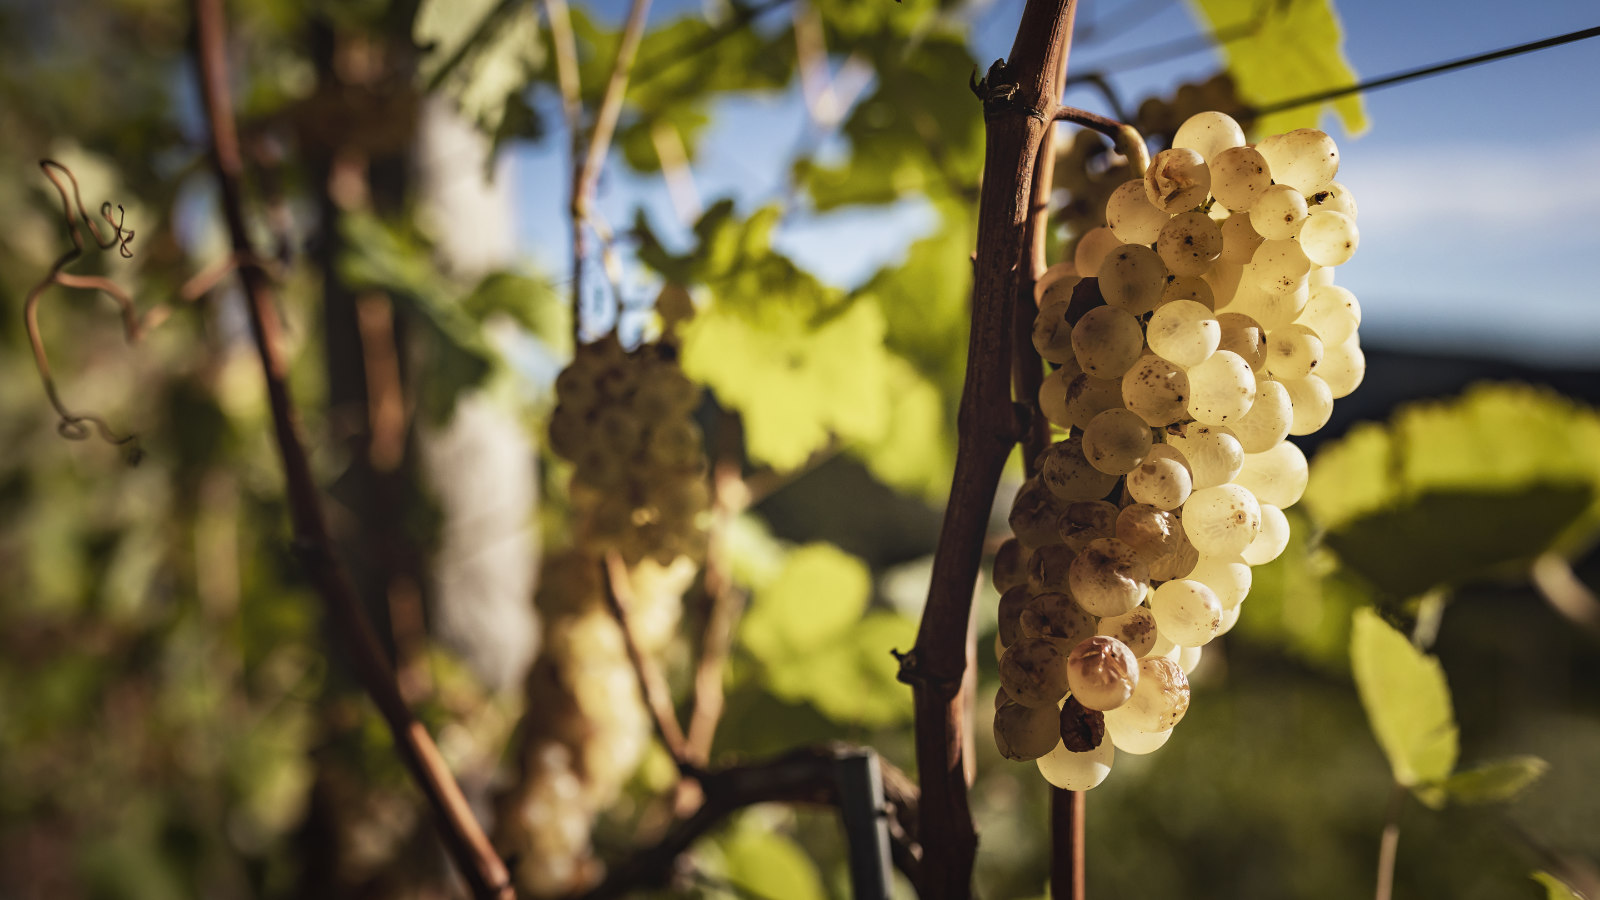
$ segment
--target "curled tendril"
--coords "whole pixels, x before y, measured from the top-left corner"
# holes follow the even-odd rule
[[[122,206],[103,203],[99,212],[111,231],[104,236],[84,207],[77,179],[67,167],[52,160],[40,160],[40,167],[57,191],[72,247],[56,260],[45,277],[30,290],[25,299],[24,314],[27,335],[47,397],[58,416],[57,431],[62,438],[77,441],[86,440],[97,434],[103,441],[122,448],[124,458],[129,465],[136,465],[142,456],[136,434],[118,434],[99,416],[73,412],[61,401],[49,364],[38,322],[38,308],[41,297],[51,285],[100,291],[112,298],[121,310],[127,340],[136,342],[148,328],[165,315],[166,310],[160,307],[144,317],[138,315],[130,296],[107,278],[69,274],[64,270],[83,255],[85,246],[82,229],[86,228],[97,247],[106,251],[116,246],[122,258],[130,258],[134,231],[125,227],[126,212]]]

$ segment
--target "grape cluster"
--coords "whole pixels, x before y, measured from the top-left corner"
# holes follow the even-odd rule
[[[1233,627],[1251,584],[1251,567],[1276,559],[1290,539],[1284,509],[1298,501],[1308,482],[1307,458],[1287,437],[1312,433],[1328,422],[1334,399],[1352,392],[1364,375],[1357,299],[1331,276],[1357,249],[1356,203],[1336,176],[1339,151],[1326,133],[1304,128],[1247,145],[1242,128],[1226,113],[1204,112],[1188,118],[1145,173],[1114,188],[1105,205],[1106,224],[1085,234],[1070,263],[1054,265],[1037,284],[1034,344],[1043,358],[1059,366],[1044,381],[1038,396],[1040,411],[1068,435],[1042,451],[1009,514],[1014,535],[995,558],[994,583],[1001,593],[996,742],[1009,759],[1036,759],[1045,778],[1059,787],[1085,791],[1108,774],[1115,748],[1142,755],[1163,745],[1189,706],[1188,674],[1199,661],[1202,646]]]
[[[574,500],[587,511],[586,542],[596,550],[617,550],[630,566],[648,557],[665,566],[681,555],[696,560],[704,556],[705,532],[698,521],[710,504],[702,432],[690,416],[699,402],[699,390],[677,365],[675,344],[669,339],[645,343],[627,352],[614,337],[580,346],[572,362],[555,379],[558,403],[548,427],[553,451],[574,464]]]

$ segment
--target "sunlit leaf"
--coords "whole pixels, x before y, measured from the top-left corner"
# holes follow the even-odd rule
[[[775,580],[758,590],[741,627],[741,640],[753,654],[772,665],[822,648],[860,619],[869,598],[872,580],[863,562],[825,542],[800,547],[789,554]]]
[[[1296,0],[1263,3],[1256,0],[1194,0],[1207,27],[1214,32],[1231,33],[1242,25],[1254,24],[1248,35],[1223,42],[1222,51],[1241,98],[1257,107],[1356,83],[1358,79],[1344,52],[1344,32],[1331,0]],[[1325,108],[1337,113],[1348,133],[1359,134],[1369,127],[1361,95],[1351,95],[1321,104],[1312,104],[1264,116],[1257,122],[1259,134],[1270,135],[1302,127],[1318,127]]]
[[[1584,900],[1586,899],[1569,886],[1550,873],[1543,871],[1534,871],[1530,877],[1546,889],[1546,900]]]
[[[1600,459],[1592,450],[1600,444],[1600,415],[1549,392],[1518,385],[1484,385],[1448,401],[1412,405],[1399,411],[1387,425],[1361,425],[1340,441],[1324,446],[1313,461],[1304,504],[1328,530],[1327,542],[1350,567],[1392,595],[1404,597],[1514,569],[1551,550],[1571,552],[1592,542],[1600,522]]]
[[[798,900],[820,900],[829,896],[816,866],[804,850],[793,839],[772,829],[744,823],[721,841],[726,878],[752,896],[794,898]]]
[[[464,3],[424,0],[413,23],[413,40],[427,50],[421,62],[421,76],[428,81],[442,79],[442,88],[453,98],[464,116],[491,134],[500,132],[509,103],[526,86],[544,56],[534,4],[498,0],[470,0]]]
[[[1550,766],[1542,759],[1531,756],[1521,756],[1487,763],[1455,773],[1438,783],[1418,786],[1415,794],[1426,804],[1436,809],[1451,803],[1473,805],[1507,802],[1543,776]]]
[[[1458,742],[1449,689],[1437,659],[1422,652],[1369,608],[1355,611],[1351,644],[1352,672],[1372,729],[1388,760],[1397,782],[1408,787],[1442,780],[1450,774],[1457,760]]]

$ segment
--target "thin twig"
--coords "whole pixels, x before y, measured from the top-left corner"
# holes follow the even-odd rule
[[[626,564],[615,551],[606,554],[601,575],[605,600],[621,631],[626,651],[638,682],[646,707],[650,712],[659,738],[679,767],[684,770],[693,765],[688,753],[686,740],[677,719],[666,682],[654,662],[640,647],[629,617],[633,601]]]
[[[725,544],[729,529],[749,496],[739,476],[739,466],[735,460],[724,456],[718,460],[713,473],[714,487],[711,528],[706,556],[703,583],[710,605],[702,633],[700,656],[695,673],[693,699],[687,737],[687,756],[697,765],[705,766],[709,760],[716,730],[724,708],[723,679],[735,624],[743,610],[745,599],[733,581]]]
[[[1400,831],[1400,815],[1403,809],[1406,789],[1396,782],[1392,788],[1380,843],[1375,893],[1374,900],[1391,900],[1394,875]]]
[[[902,656],[900,678],[913,686],[916,721],[916,751],[920,781],[919,834],[925,848],[919,891],[926,900],[970,897],[977,840],[967,795],[960,688],[966,666],[965,647],[982,548],[999,478],[1019,433],[1011,401],[1011,347],[1019,265],[1025,260],[1024,225],[1029,211],[1034,159],[1059,103],[1058,78],[1069,45],[1075,4],[1070,0],[1029,0],[1022,14],[1009,61],[996,64],[975,89],[983,101],[987,135],[978,228],[977,263],[966,373],[958,415],[958,448],[951,493],[941,529],[928,598],[913,650]]]
[[[616,57],[587,142],[587,153],[575,179],[574,214],[584,214],[610,146],[625,95],[630,69],[642,39],[651,0],[632,0],[619,43]]]
[[[1530,571],[1531,580],[1538,591],[1556,612],[1584,630],[1592,637],[1600,637],[1600,598],[1578,578],[1567,559],[1558,553],[1547,553],[1536,559]]]
[[[1141,173],[1148,169],[1149,163],[1148,149],[1141,134],[1131,125],[1074,107],[1063,107],[1056,112],[1056,120],[1076,124],[1101,133],[1112,139],[1118,151],[1128,158],[1134,171]]]
[[[243,167],[228,84],[225,22],[221,0],[194,0],[195,50],[212,159],[233,251],[243,261],[238,270],[246,295],[252,335],[262,364],[297,544],[308,577],[345,642],[357,676],[388,724],[397,752],[435,811],[446,847],[475,897],[513,900],[507,867],[492,849],[461,790],[426,729],[416,719],[399,692],[394,675],[349,575],[334,552],[288,385],[288,365],[279,340],[281,328],[271,284],[252,249],[243,206]]]

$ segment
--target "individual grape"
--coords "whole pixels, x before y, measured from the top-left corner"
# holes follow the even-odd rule
[[[1086,232],[1079,240],[1075,249],[1073,264],[1075,270],[1081,278],[1097,277],[1102,263],[1107,255],[1122,243],[1108,227],[1098,227]]]
[[[1084,609],[1093,615],[1105,617],[1125,614],[1141,602],[1149,581],[1148,568],[1134,548],[1122,541],[1113,538],[1093,540],[1078,554],[1069,571],[1070,593]]]
[[[1287,437],[1292,422],[1293,410],[1287,389],[1279,382],[1257,375],[1257,395],[1249,411],[1228,427],[1246,454],[1266,452],[1280,443]]]
[[[579,363],[575,358],[573,363],[562,370],[556,377],[555,386],[559,405],[580,414],[585,413],[594,408],[600,400],[600,394],[594,379],[596,373],[593,366]]]
[[[1039,409],[1047,420],[1059,427],[1066,428],[1071,426],[1071,420],[1067,402],[1067,392],[1072,379],[1081,373],[1074,362],[1070,365],[1065,365],[1046,376],[1041,383],[1038,395]]]
[[[1021,637],[1007,648],[999,661],[998,671],[1001,684],[1016,703],[1031,707],[1053,707],[1068,692],[1067,653],[1059,642],[1048,638],[1035,638]]]
[[[1015,497],[1008,519],[1012,531],[1016,538],[1024,547],[1029,549],[1060,542],[1060,534],[1057,523],[1062,510],[1062,504],[1051,491],[1036,477],[1025,482]]]
[[[1231,609],[1224,609],[1222,615],[1222,622],[1216,636],[1219,637],[1228,633],[1235,627],[1242,613],[1242,606],[1236,606]]]
[[[1119,511],[1115,504],[1102,500],[1076,502],[1069,504],[1059,519],[1059,529],[1065,544],[1075,552],[1081,552],[1091,542],[1098,539],[1115,537],[1116,523]]]
[[[1204,160],[1210,161],[1231,148],[1242,148],[1246,141],[1244,132],[1236,121],[1225,113],[1214,111],[1204,111],[1191,116],[1177,129],[1172,141],[1171,147],[1192,149],[1199,153]]]
[[[1081,445],[1083,455],[1091,466],[1103,473],[1113,476],[1125,475],[1140,463],[1151,447],[1152,439],[1149,427],[1137,414],[1125,409],[1111,409],[1098,414],[1084,430]],[[1103,495],[1103,491],[1098,495],[1075,495],[1064,499],[1087,499]]]
[[[1224,308],[1226,312],[1245,315],[1255,320],[1268,333],[1291,324],[1301,313],[1309,297],[1309,282],[1288,293],[1277,293],[1263,288],[1253,283],[1242,284],[1231,302]]]
[[[650,432],[648,446],[648,453],[651,460],[661,465],[672,467],[693,467],[703,454],[703,437],[697,423],[687,419],[674,419],[660,424]]]
[[[1219,204],[1236,214],[1247,212],[1272,182],[1265,160],[1254,147],[1237,146],[1223,151],[1209,161],[1211,176],[1211,192]]]
[[[1282,240],[1268,239],[1256,248],[1250,263],[1246,268],[1244,278],[1254,285],[1274,294],[1284,294],[1293,293],[1306,284],[1311,263],[1298,242],[1292,239]]]
[[[608,405],[596,410],[591,428],[594,439],[607,447],[609,451],[620,457],[632,456],[641,446],[643,435],[643,428],[637,416],[626,406]],[[698,429],[696,429],[696,446],[698,449]],[[693,427],[693,423],[683,423]]]
[[[1020,620],[1023,633],[1030,637],[1043,637],[1058,640],[1064,648],[1071,648],[1087,638],[1097,633],[1097,623],[1095,618],[1085,611],[1067,594],[1059,592],[1046,592],[1033,597],[1023,609]]]
[[[1286,184],[1279,183],[1266,188],[1250,209],[1249,216],[1252,228],[1266,240],[1291,240],[1299,231],[1308,214],[1307,202],[1298,190]]]
[[[1158,567],[1166,577],[1155,580],[1169,580],[1191,548],[1184,533],[1180,518],[1171,512],[1148,504],[1137,503],[1124,508],[1118,516],[1116,533],[1118,539],[1133,548],[1145,564],[1153,577]]]
[[[700,402],[699,388],[674,366],[666,366],[639,385],[631,400],[631,406],[635,414],[645,421],[655,423],[677,416],[687,416]]]
[[[1003,757],[1017,761],[1031,761],[1048,754],[1060,741],[1059,711],[1052,706],[1030,707],[1014,702],[1002,704],[996,711],[993,724],[995,745]]]
[[[1258,500],[1246,489],[1236,484],[1222,484],[1195,491],[1183,508],[1182,517],[1184,528],[1191,542],[1202,555],[1233,557],[1241,554],[1260,530],[1260,512]]]
[[[1221,338],[1221,326],[1211,310],[1199,302],[1183,299],[1166,303],[1156,309],[1147,325],[1147,342],[1155,355],[1181,368],[1187,368],[1203,361],[1218,349]]]
[[[1323,343],[1314,330],[1304,325],[1291,324],[1273,331],[1268,335],[1267,358],[1267,370],[1278,379],[1291,380],[1306,377],[1320,364],[1323,354]]]
[[[1195,489],[1217,486],[1230,481],[1237,475],[1243,465],[1243,451],[1237,440],[1226,429],[1191,423],[1179,434],[1168,433],[1167,444],[1181,453],[1190,470]]]
[[[1111,231],[1123,244],[1147,245],[1154,243],[1162,227],[1170,217],[1168,213],[1154,206],[1146,196],[1142,177],[1125,182],[1114,190],[1106,204],[1106,222]]]
[[[1339,154],[1334,141],[1326,134],[1317,129],[1303,128],[1265,138],[1256,147],[1267,162],[1275,181],[1292,187],[1303,195],[1311,195],[1323,190],[1332,182],[1338,170]]]
[[[1189,384],[1188,411],[1194,419],[1204,424],[1221,426],[1236,420],[1247,412],[1255,397],[1255,378],[1250,366],[1242,357],[1229,351],[1220,350],[1187,371]]]
[[[1025,636],[1021,628],[1021,616],[1028,603],[1032,598],[1032,593],[1025,583],[1006,590],[1001,596],[998,606],[997,616],[998,622],[998,638],[1002,647],[1009,647]]]
[[[1260,503],[1286,508],[1295,504],[1302,496],[1308,483],[1308,464],[1304,453],[1295,444],[1284,441],[1264,452],[1246,454],[1243,467],[1233,481],[1251,492]]]
[[[1153,205],[1169,213],[1175,213],[1190,209],[1203,203],[1210,189],[1210,173],[1201,154],[1195,150],[1184,148],[1175,148],[1162,151],[1155,156],[1145,175],[1144,183],[1146,196]]]
[[[1072,331],[1071,342],[1078,363],[1086,374],[1099,378],[1108,379],[1118,378],[1139,359],[1143,346],[1143,332],[1138,319],[1128,311],[1114,306],[1102,306],[1090,310],[1082,317]]]
[[[1154,458],[1147,456],[1143,462],[1127,475],[1126,484],[1129,493],[1135,501],[1164,510],[1172,510],[1181,506],[1192,491],[1192,479],[1187,466],[1182,462],[1169,458]]]
[[[1255,371],[1263,371],[1266,364],[1266,331],[1256,320],[1242,313],[1229,311],[1218,313],[1219,333],[1218,350],[1224,350],[1238,354]]]
[[[1183,371],[1158,355],[1146,354],[1122,377],[1122,397],[1125,407],[1150,427],[1163,427],[1185,418],[1188,389],[1188,379]]]
[[[1327,267],[1338,266],[1348,261],[1356,252],[1359,242],[1359,232],[1354,219],[1337,211],[1320,209],[1307,218],[1299,234],[1299,241],[1306,256],[1315,264]]]
[[[1308,284],[1311,289],[1321,286],[1333,284],[1335,273],[1334,267],[1314,266],[1308,275]]]
[[[1215,309],[1215,293],[1209,284],[1201,277],[1180,275],[1169,278],[1162,292],[1160,303],[1157,308],[1158,313],[1161,307],[1177,301],[1194,301],[1209,310]]]
[[[1041,452],[1037,462],[1040,482],[1059,499],[1064,501],[1097,499],[1105,496],[1115,485],[1116,477],[1115,473],[1106,473],[1087,458],[1087,430],[1084,437],[1075,436],[1051,445]],[[1059,540],[1059,530],[1054,541]]]
[[[1357,205],[1353,196],[1343,184],[1337,181],[1332,181],[1321,190],[1313,193],[1308,197],[1308,202],[1313,208],[1340,212],[1355,220],[1357,216]]]
[[[1317,375],[1324,380],[1332,398],[1341,398],[1350,394],[1363,380],[1366,368],[1364,354],[1360,347],[1358,337],[1354,334],[1338,345],[1330,346],[1325,349],[1324,358]]]
[[[1037,307],[1042,308],[1054,302],[1069,302],[1073,292],[1081,280],[1071,262],[1059,262],[1048,267],[1034,284],[1034,298]]]
[[[1110,740],[1104,740],[1093,750],[1079,753],[1068,750],[1060,743],[1049,753],[1037,759],[1036,763],[1042,776],[1051,784],[1059,789],[1073,791],[1087,791],[1101,784],[1109,774],[1116,753]]]
[[[1176,275],[1198,276],[1209,270],[1221,254],[1223,239],[1219,226],[1206,214],[1198,211],[1188,211],[1174,216],[1162,227],[1156,242],[1156,251],[1166,270]]]
[[[1151,594],[1150,605],[1159,632],[1181,647],[1200,646],[1210,641],[1221,627],[1222,609],[1219,600],[1209,587],[1200,582],[1188,579],[1178,579],[1164,582]]]
[[[1067,573],[1076,552],[1061,544],[1052,544],[1037,548],[1029,557],[1027,563],[1027,587],[1036,594],[1047,592],[1058,592],[1067,590]]]
[[[1261,531],[1248,547],[1242,552],[1242,557],[1250,566],[1263,565],[1274,560],[1286,549],[1290,536],[1290,525],[1281,509],[1271,504],[1261,503]]]
[[[1172,730],[1156,732],[1142,732],[1127,724],[1119,709],[1107,713],[1105,717],[1108,742],[1115,746],[1118,751],[1136,755],[1145,755],[1161,748],[1173,734]]]
[[[1250,262],[1256,250],[1265,240],[1254,228],[1248,215],[1242,212],[1236,212],[1223,221],[1219,227],[1223,240],[1223,248],[1219,258],[1224,262],[1242,265]]]
[[[1039,309],[1035,317],[1032,333],[1032,343],[1037,353],[1045,360],[1059,364],[1072,360],[1074,356],[1071,340],[1073,326],[1067,319],[1070,302],[1055,302]]]
[[[1296,321],[1313,329],[1327,348],[1342,343],[1355,334],[1361,320],[1361,309],[1355,295],[1347,289],[1336,285],[1314,286],[1310,291],[1307,304]]]
[[[1058,734],[1062,745],[1066,750],[1076,753],[1088,752],[1098,747],[1105,739],[1104,712],[1087,708],[1071,695],[1062,703],[1058,718]]]
[[[1147,246],[1139,244],[1125,244],[1113,250],[1106,258],[1099,269],[1099,288],[1106,302],[1135,316],[1140,316],[1153,310],[1159,302],[1168,276],[1168,271],[1161,255]]]
[[[1225,611],[1235,608],[1246,598],[1252,584],[1252,568],[1240,557],[1202,556],[1187,578],[1204,584],[1211,588]]]
[[[1157,629],[1154,618],[1148,607],[1139,606],[1122,615],[1100,619],[1097,626],[1099,634],[1109,636],[1125,644],[1135,656],[1141,658],[1148,654],[1156,641]]]
[[[1313,374],[1301,379],[1283,382],[1289,394],[1293,408],[1293,417],[1290,430],[1290,435],[1301,436],[1311,434],[1322,428],[1330,420],[1334,398],[1330,387],[1319,375]]]
[[[1057,423],[1080,429],[1084,429],[1096,415],[1108,409],[1122,408],[1121,380],[1094,377],[1086,372],[1072,378],[1066,387],[1065,398],[1066,421]]]
[[[1200,645],[1191,647],[1180,647],[1176,659],[1179,666],[1186,676],[1191,675],[1201,662],[1203,649]]]
[[[1212,268],[1200,278],[1211,288],[1214,300],[1211,308],[1219,309],[1227,304],[1237,291],[1243,275],[1243,266],[1220,259]]]
[[[1102,711],[1116,708],[1126,702],[1135,690],[1141,675],[1139,661],[1128,646],[1110,636],[1096,635],[1081,641],[1074,647],[1067,660],[1069,686],[1074,699],[1087,709]]]
[[[549,434],[552,450],[564,459],[575,460],[578,454],[592,443],[586,412],[561,402],[557,406],[550,417]]]
[[[1190,705],[1191,691],[1187,677],[1176,663],[1164,658],[1140,659],[1138,683],[1127,702],[1119,708],[1119,718],[1136,729],[1147,732],[1169,731],[1181,721]]]

